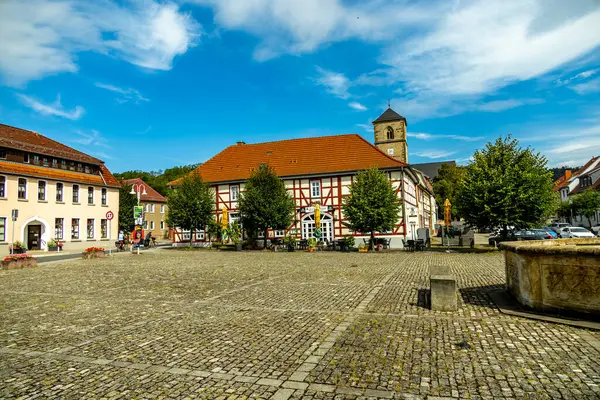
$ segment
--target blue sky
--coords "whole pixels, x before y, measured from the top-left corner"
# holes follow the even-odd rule
[[[372,121],[385,110],[389,97],[393,108],[408,120],[409,161],[415,163],[453,159],[466,164],[474,151],[499,136],[509,133],[547,156],[552,166],[582,164],[600,151],[600,3],[596,0],[347,1],[337,0],[252,0],[140,1],[8,0],[0,6],[0,122],[36,131],[103,159],[114,172],[132,169],[156,170],[205,160],[235,141],[257,142],[328,134],[357,133],[372,141]]]

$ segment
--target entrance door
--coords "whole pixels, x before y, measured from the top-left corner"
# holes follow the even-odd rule
[[[29,225],[28,228],[28,235],[27,248],[31,250],[38,250],[42,247],[40,247],[41,237],[40,239],[41,233],[41,225]]]
[[[333,230],[333,221],[332,217],[328,214],[322,214],[321,219],[322,240],[333,241],[334,237]],[[314,213],[305,216],[302,221],[302,239],[308,239],[314,236],[315,228]]]

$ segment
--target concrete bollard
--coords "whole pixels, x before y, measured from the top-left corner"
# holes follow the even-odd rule
[[[457,286],[455,276],[447,274],[449,275],[430,275],[430,303],[432,311],[456,311],[458,306],[457,301]]]

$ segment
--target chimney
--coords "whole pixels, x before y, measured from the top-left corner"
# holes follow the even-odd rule
[[[240,141],[236,142],[236,145],[241,146],[241,145],[245,145],[246,143],[243,141]]]
[[[566,170],[565,173],[565,180],[569,180],[572,176],[572,171],[570,170]]]

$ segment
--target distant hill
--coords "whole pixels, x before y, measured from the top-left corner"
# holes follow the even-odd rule
[[[180,166],[169,168],[165,170],[153,171],[148,172],[137,170],[127,171],[120,173],[112,173],[118,180],[125,179],[140,178],[163,196],[167,196],[169,190],[167,184],[169,182],[184,176],[199,166],[201,163],[182,166]]]
[[[578,171],[581,167],[582,166],[577,167],[573,167],[563,166],[565,167],[560,167],[552,168],[548,169],[553,173],[553,181],[555,181],[559,178],[564,175],[565,171],[570,170],[573,172]]]

